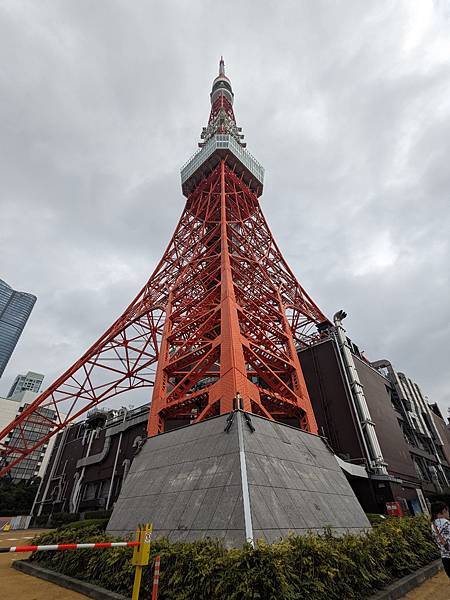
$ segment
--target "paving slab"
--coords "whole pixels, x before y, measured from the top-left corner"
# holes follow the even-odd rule
[[[76,592],[64,589],[53,583],[48,582],[23,573],[11,568],[14,561],[28,558],[31,553],[2,553],[0,556],[0,599],[5,600],[23,599],[26,600],[84,600],[86,596]],[[44,532],[46,530],[28,530],[18,531],[16,530],[3,533],[0,533],[0,546],[4,547],[15,545],[26,545],[30,543],[30,536],[37,535]],[[13,542],[10,538],[14,538]]]
[[[441,571],[413,590],[407,593],[403,598],[405,600],[450,600],[450,580],[442,569]]]

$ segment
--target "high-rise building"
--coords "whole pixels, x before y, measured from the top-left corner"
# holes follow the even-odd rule
[[[21,428],[17,427],[12,429],[5,440],[5,444],[12,447],[18,444],[20,438],[21,444],[31,445],[37,437],[45,436],[53,429],[56,418],[56,412],[49,409],[39,408],[34,414],[33,420],[28,422],[26,427]],[[37,476],[43,476],[54,444],[54,438],[52,437],[37,449],[32,452],[18,465],[12,468],[9,475],[13,481],[29,480]],[[38,394],[28,390],[15,393],[14,398],[0,398],[0,430],[21,415],[33,402]],[[14,452],[12,457],[17,457]]]
[[[439,430],[434,419],[435,412],[427,401],[419,385],[402,372],[396,371],[388,360],[380,360],[371,364],[390,381],[392,386],[392,403],[396,413],[398,423],[408,446],[409,452],[415,468],[417,475],[435,488],[437,492],[447,491],[450,486],[450,470],[444,450],[445,438]]]
[[[43,374],[28,371],[25,375],[21,374],[17,375],[9,391],[7,398],[13,398],[19,393],[24,391],[39,392],[44,378]]]
[[[30,293],[15,291],[4,281],[0,279],[0,377],[1,377],[18,341],[33,308],[37,298]]]
[[[149,410],[149,403],[137,408],[108,409],[94,408],[87,416],[85,420],[70,424],[61,432],[57,434],[51,457],[36,498],[34,516],[54,512],[80,512],[112,508],[117,499],[133,460],[140,451],[145,440]]]
[[[320,433],[326,437],[333,450],[346,463],[340,463],[366,512],[383,512],[388,502],[400,502],[404,509],[414,513],[424,511],[423,497],[433,499],[436,495],[450,492],[450,437],[445,434],[445,422],[428,403],[418,385],[403,374],[396,371],[388,360],[369,362],[360,351],[358,347],[347,335],[341,322],[346,314],[341,311],[334,318],[335,326],[323,331],[321,339],[309,347],[299,349],[299,356]]]

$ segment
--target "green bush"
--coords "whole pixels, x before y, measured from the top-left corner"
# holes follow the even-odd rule
[[[33,517],[33,527],[38,527],[61,528],[69,525],[73,526],[75,522],[81,524],[74,527],[83,527],[82,523],[89,525],[93,522],[102,521],[105,525],[104,529],[106,528],[106,524],[110,517],[112,511],[93,511],[84,513],[84,518],[85,519],[79,520],[83,515],[78,513],[59,513],[45,514]]]
[[[108,518],[93,518],[89,519],[78,521],[71,522],[63,525],[58,529],[69,529],[73,530],[84,529],[84,528],[94,526],[101,531],[105,530],[109,520]]]
[[[66,524],[73,522],[74,520],[78,520],[78,514],[70,513],[66,513],[60,512],[62,513],[54,513],[52,516],[52,525],[56,527],[60,527]]]
[[[32,527],[39,528],[43,528],[47,526],[49,516],[47,515],[39,515],[41,516],[36,516],[32,518]]]
[[[42,514],[42,515],[33,517],[32,526],[36,528],[43,527],[57,528],[69,523],[76,521],[80,518],[78,513],[62,513]]]
[[[28,515],[32,507],[39,485],[38,477],[28,482],[22,481],[14,483],[4,478],[0,478],[0,516],[5,516]]]
[[[84,518],[85,520],[98,519],[105,519],[109,520],[110,517],[112,513],[112,510],[99,510],[97,511],[89,511],[84,513]]]
[[[379,514],[375,513],[366,513],[367,518],[368,518],[371,525],[374,526],[378,526],[378,525],[383,523],[388,517],[384,515]]]
[[[291,536],[274,544],[259,542],[254,549],[249,544],[239,549],[225,549],[219,541],[207,539],[186,543],[173,543],[165,539],[153,541],[151,548],[151,557],[161,554],[160,600],[224,600],[329,600],[363,600],[388,583],[427,564],[439,556],[430,536],[429,521],[423,517],[408,518],[388,518],[366,534],[359,536],[349,534],[335,538],[329,530],[322,535]],[[132,549],[117,548],[109,550],[89,550],[48,553],[34,553],[31,559],[47,567],[65,574],[87,580],[130,597],[133,573],[131,562]],[[110,541],[114,539],[104,533],[101,524],[81,522],[74,535],[73,528],[65,528],[39,536],[34,543],[49,544],[73,542]],[[142,597],[151,597],[151,567],[144,568]]]

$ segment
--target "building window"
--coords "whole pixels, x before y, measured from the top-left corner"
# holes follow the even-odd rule
[[[426,467],[419,458],[413,458],[413,462],[417,473],[420,479],[427,481],[430,481],[430,476]]]
[[[83,497],[84,500],[89,500],[93,499],[97,497],[97,482],[90,482],[85,485]]]

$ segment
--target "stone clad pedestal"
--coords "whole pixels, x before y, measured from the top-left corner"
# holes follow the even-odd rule
[[[264,418],[236,411],[229,416],[224,415],[153,437],[148,439],[133,463],[113,511],[107,530],[109,534],[124,536],[134,531],[139,523],[152,522],[155,537],[166,536],[172,541],[191,540],[207,537],[222,538],[227,546],[240,546],[247,540],[266,539],[269,543],[291,533],[302,534],[311,531],[321,532],[328,526],[338,535],[347,532],[358,533],[369,529],[370,525],[335,457],[320,437]]]

